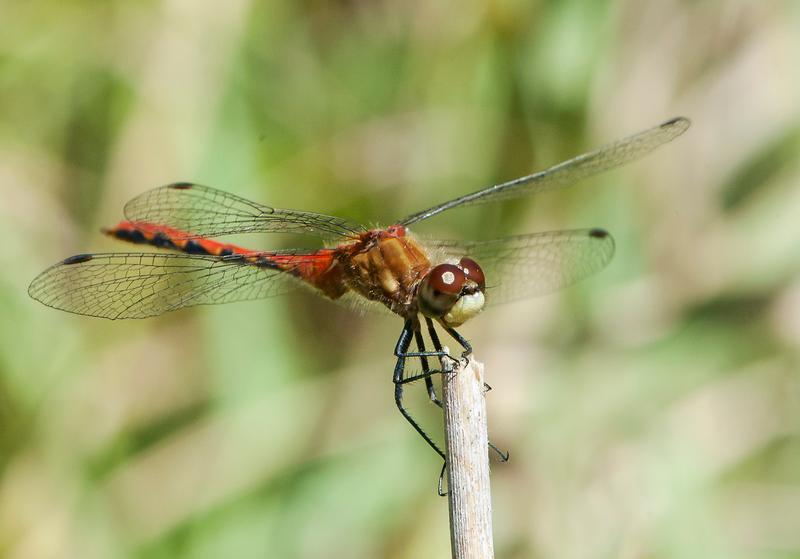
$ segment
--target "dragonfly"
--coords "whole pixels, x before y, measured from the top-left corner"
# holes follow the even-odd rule
[[[430,365],[448,356],[436,328],[443,330],[463,348],[462,359],[473,353],[471,345],[456,329],[489,306],[548,293],[576,282],[606,267],[616,250],[612,236],[602,228],[563,230],[472,241],[427,239],[412,234],[412,226],[459,207],[510,200],[566,187],[580,180],[636,160],[684,133],[691,124],[686,117],[676,117],[643,131],[535,173],[473,192],[414,213],[385,228],[369,228],[342,218],[312,212],[273,208],[214,188],[186,182],[174,183],[145,192],[124,206],[125,220],[102,232],[117,239],[170,251],[82,254],[71,256],[42,272],[29,286],[29,295],[45,305],[72,313],[115,320],[148,318],[191,306],[268,298],[304,287],[334,301],[363,301],[399,315],[404,323],[394,350],[394,400],[400,413],[447,465],[444,453],[402,403],[406,384],[424,380],[430,401],[441,406],[431,377],[443,371]],[[240,233],[287,233],[313,236],[322,241],[320,249],[252,250],[214,239]],[[410,359],[420,359],[414,373],[405,374]],[[423,327],[427,332],[434,351],[427,351]]]

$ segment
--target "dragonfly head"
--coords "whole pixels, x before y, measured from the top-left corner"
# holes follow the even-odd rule
[[[423,315],[440,320],[445,325],[449,327],[457,327],[481,312],[485,303],[485,277],[480,267],[474,260],[464,257],[456,264],[447,263],[438,265],[432,268],[422,280],[417,293],[418,306]]]

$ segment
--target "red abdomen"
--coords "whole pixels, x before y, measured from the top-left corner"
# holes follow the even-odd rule
[[[167,226],[138,222],[122,221],[114,228],[102,229],[104,233],[117,239],[138,244],[146,244],[160,248],[175,250],[189,254],[228,257],[240,255],[242,264],[251,265],[284,271],[314,286],[333,299],[341,297],[348,289],[344,281],[341,267],[335,259],[335,249],[321,249],[314,251],[258,251],[247,249],[234,245],[200,237],[195,237]]]
[[[233,245],[198,237],[193,237],[181,231],[165,226],[138,222],[122,221],[115,227],[101,230],[106,234],[121,240],[138,244],[148,244],[156,247],[176,250],[190,254],[199,254],[219,256],[226,256],[234,254],[248,255],[256,252]]]

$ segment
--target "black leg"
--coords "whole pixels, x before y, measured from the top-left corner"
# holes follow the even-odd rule
[[[438,351],[442,351],[442,346],[432,320],[430,317],[425,317],[426,323],[434,348]]]
[[[437,491],[439,496],[443,497],[447,496],[447,492],[443,490],[444,477],[447,466],[446,459],[441,469],[438,481],[438,486]]]
[[[454,329],[449,327],[445,327],[446,331],[466,350],[462,354],[462,358],[466,358],[468,356],[472,353],[472,347],[470,343]]]
[[[446,328],[449,334],[464,347],[465,352],[461,357],[465,357],[472,352],[471,344],[452,328]],[[426,316],[426,324],[435,349],[438,351],[442,351],[442,346],[434,327],[432,319]],[[506,450],[505,454],[489,440],[488,445],[498,456],[501,462],[506,462],[509,458],[509,454]],[[484,383],[486,390],[491,390],[491,388],[488,384]],[[441,486],[441,475],[440,477],[440,488]]]
[[[441,407],[441,403],[436,394],[427,357],[421,357],[421,365],[423,372],[425,382],[429,397],[432,402],[440,407]],[[414,334],[418,349],[420,353],[426,353],[423,336],[420,329],[416,329]],[[442,353],[444,352],[438,351],[434,353]]]
[[[419,356],[407,353],[414,330],[414,323],[409,319],[405,323],[395,348],[395,353],[397,360],[393,376],[393,381],[395,384],[395,400],[397,408],[404,417],[428,444],[442,459],[446,461],[445,454],[413,418],[403,405],[403,385],[408,382],[422,378],[429,379],[432,374],[440,372],[427,370],[425,365],[422,374],[411,377],[407,379],[402,378],[405,368],[405,358],[413,356]],[[428,356],[420,356],[424,359]]]
[[[401,384],[409,384],[423,379],[429,387],[429,396],[432,383],[431,377],[441,371],[437,369],[431,371],[427,359],[429,357],[435,357],[440,359],[448,354],[442,350],[437,337],[436,342],[437,346],[435,351],[425,351],[424,342],[421,332],[418,328],[415,329],[413,323],[410,327],[415,337],[420,352],[411,352],[407,351],[410,342],[410,338],[404,341],[404,350],[400,343],[403,338],[403,334],[401,334],[401,338],[395,348],[394,355],[399,358],[420,358],[422,365],[423,372],[408,377],[404,377],[397,381]],[[435,391],[432,398],[435,398]]]
[[[510,454],[507,450],[505,453],[502,451],[490,441],[488,441],[488,445],[498,456],[499,462],[506,462],[509,460]]]

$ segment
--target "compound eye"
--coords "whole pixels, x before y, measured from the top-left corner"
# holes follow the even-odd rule
[[[466,276],[463,270],[454,264],[442,264],[432,268],[422,281],[418,293],[421,312],[426,316],[439,317],[447,313],[460,298],[462,289],[466,281]]]
[[[439,293],[458,296],[466,280],[465,272],[457,266],[452,264],[442,264],[435,267],[429,272],[428,279],[428,284],[435,295]]]
[[[482,269],[475,261],[468,257],[464,257],[459,261],[459,265],[468,279],[472,280],[479,286],[482,291],[485,289],[485,277]]]

